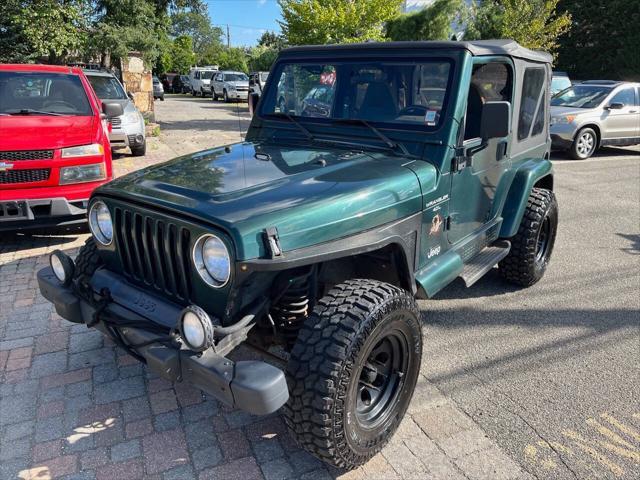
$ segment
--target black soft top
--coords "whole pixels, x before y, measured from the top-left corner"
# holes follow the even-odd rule
[[[350,44],[297,46],[283,50],[282,54],[327,51],[341,51],[369,49],[376,50],[404,50],[408,49],[427,50],[440,50],[444,49],[467,50],[474,56],[497,55],[505,55],[537,62],[552,63],[552,56],[546,52],[530,50],[521,46],[513,40],[505,39],[503,40],[459,41],[411,41],[389,42],[371,42]]]

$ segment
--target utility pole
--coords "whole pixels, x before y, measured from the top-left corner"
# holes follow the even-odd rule
[[[227,32],[227,47],[230,48],[230,33],[229,24],[226,24]]]

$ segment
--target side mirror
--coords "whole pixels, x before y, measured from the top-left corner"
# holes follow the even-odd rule
[[[251,116],[253,116],[257,110],[258,103],[260,98],[259,94],[254,92],[250,94],[249,99],[249,112]]]
[[[115,103],[110,103],[102,102],[102,109],[107,118],[111,118],[116,117],[123,115],[123,108],[121,104]]]
[[[254,79],[250,79],[249,82],[249,86],[253,86],[255,85],[255,81]]]
[[[610,104],[606,107],[606,108],[610,110],[616,110],[624,108],[624,104],[623,103],[615,102]]]
[[[481,123],[481,137],[483,141],[494,138],[502,138],[508,136],[510,131],[511,111],[511,107],[510,102],[502,101],[489,101],[484,104],[482,108]]]

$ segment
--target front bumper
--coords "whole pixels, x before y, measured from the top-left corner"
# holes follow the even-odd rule
[[[267,363],[258,361],[233,361],[209,349],[201,354],[193,352],[177,341],[158,341],[157,327],[170,329],[176,322],[182,308],[152,295],[126,282],[116,275],[106,270],[98,270],[91,279],[91,287],[95,293],[108,287],[112,299],[104,309],[108,314],[130,324],[154,324],[155,332],[129,326],[116,327],[121,341],[125,342],[129,353],[133,352],[146,363],[151,370],[169,381],[184,381],[212,395],[229,406],[241,409],[253,414],[261,415],[276,412],[288,399],[288,390],[284,373],[279,369]],[[99,308],[76,293],[72,287],[65,287],[54,275],[50,267],[38,271],[38,283],[42,295],[54,304],[59,315],[74,323],[84,323],[109,335],[111,326],[96,312]]]
[[[247,100],[248,98],[248,90],[229,90],[227,91],[229,99],[243,100]]]
[[[130,128],[124,127],[119,129],[115,129],[110,133],[109,138],[112,149],[140,146],[145,143],[145,135],[144,128],[141,129],[137,124],[133,124]]]
[[[570,148],[573,142],[576,133],[578,129],[576,125],[572,124],[555,124],[550,127],[550,134],[552,142],[552,148],[555,149],[566,150]]]
[[[70,201],[61,197],[52,198],[17,200],[0,200],[0,231],[12,231],[33,228],[75,226],[86,222],[86,216],[87,200],[80,200]]]

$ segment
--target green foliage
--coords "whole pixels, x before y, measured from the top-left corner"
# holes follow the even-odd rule
[[[81,0],[31,0],[27,1],[11,0],[1,0],[0,5],[0,61],[32,61],[45,56],[50,63],[57,63],[69,53],[82,47],[87,35],[88,24],[85,17],[88,13],[85,2]]]
[[[190,68],[195,62],[195,55],[193,51],[193,42],[191,36],[178,36],[173,42],[171,51],[172,59],[172,71],[181,74],[187,74]]]
[[[248,73],[247,54],[243,48],[229,48],[221,51],[218,56],[216,62],[221,70],[233,70]]]
[[[559,37],[566,33],[571,25],[571,16],[565,12],[557,14],[556,9],[559,0],[483,0],[480,4],[472,3],[468,11],[468,26],[465,35],[465,39],[478,39],[507,38],[515,40],[522,45],[528,48],[548,51],[552,53],[557,50]]]
[[[277,34],[275,32],[267,31],[263,33],[258,41],[258,47],[266,47],[275,49],[279,51],[286,47],[286,40],[283,35]]]
[[[579,79],[609,79],[640,80],[640,2],[627,0],[592,0],[588,2],[580,0],[561,0],[557,10],[570,13],[574,22],[568,34],[561,38],[558,54],[558,69],[565,70],[573,77]]]
[[[249,60],[248,65],[250,71],[269,71],[277,57],[279,50],[275,48],[271,48],[264,46],[259,46],[252,49],[249,55]]]
[[[219,54],[222,49],[222,37],[223,33],[221,29],[212,25],[208,13],[195,10],[179,10],[171,14],[171,27],[170,32],[173,37],[188,36],[192,38],[193,46],[193,50],[196,55],[195,63],[202,65],[213,63],[213,59]]]
[[[363,42],[369,40],[384,40],[384,24],[399,15],[402,0],[277,0],[282,10],[283,21],[280,22],[284,36],[290,45],[344,43]]]
[[[397,41],[416,40],[449,40],[453,34],[452,25],[456,17],[462,6],[462,0],[436,0],[433,4],[419,11],[401,15],[398,17],[387,22],[386,29],[388,39]]]

